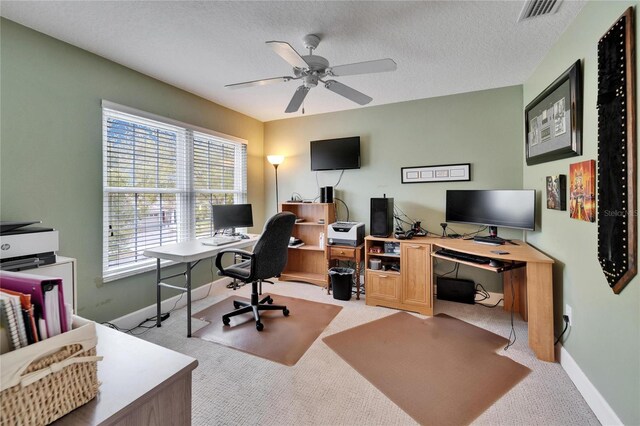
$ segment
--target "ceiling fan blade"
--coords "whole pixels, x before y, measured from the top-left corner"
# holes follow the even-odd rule
[[[224,87],[233,89],[249,87],[258,86],[262,86],[271,84],[275,83],[284,82],[290,81],[293,77],[283,76],[279,77],[257,80],[244,82],[226,85]]]
[[[277,54],[293,67],[298,68],[304,69],[310,67],[307,63],[300,55],[291,45],[286,42],[276,41],[267,41],[266,44],[268,44],[274,51]]]
[[[301,85],[297,89],[285,111],[285,113],[292,113],[297,111],[300,107],[310,89],[311,88]]]
[[[397,64],[392,59],[386,58],[388,59],[383,59],[336,66],[330,68],[330,74],[334,76],[343,76],[361,74],[395,71],[397,68]]]
[[[361,105],[365,105],[372,101],[372,98],[352,88],[334,80],[330,80],[325,82],[325,87],[329,90],[342,96],[348,99]]]

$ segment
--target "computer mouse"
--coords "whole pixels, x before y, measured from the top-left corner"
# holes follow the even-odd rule
[[[493,259],[491,259],[489,263],[489,266],[494,267],[499,267],[503,266],[503,263],[501,261]]]
[[[241,239],[249,239],[250,237],[249,235],[243,234],[241,235]]]

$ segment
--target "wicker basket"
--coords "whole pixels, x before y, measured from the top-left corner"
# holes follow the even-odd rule
[[[3,381],[19,382],[7,388],[5,383],[0,394],[0,425],[47,425],[94,398],[98,393],[97,362],[102,357],[96,357],[96,345],[95,324],[75,317],[73,325],[74,329],[70,331],[38,343],[5,354],[0,357]]]

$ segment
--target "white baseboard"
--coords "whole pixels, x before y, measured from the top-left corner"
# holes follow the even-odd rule
[[[623,425],[623,423],[597,389],[588,378],[568,352],[562,345],[558,344],[556,348],[556,354],[562,367],[572,381],[596,416],[602,425]]]
[[[138,325],[143,321],[148,318],[156,316],[156,304],[154,304],[110,321],[113,324],[122,329],[129,329]],[[211,283],[203,285],[192,290],[191,294],[193,300],[205,297],[210,291],[211,286],[218,286],[225,285],[231,282],[231,278],[221,278]],[[175,303],[176,308],[180,308],[186,306],[186,295],[181,293],[165,300],[161,304],[161,309],[163,313],[168,311],[173,308]],[[176,304],[177,300],[181,300]],[[182,295],[182,299],[179,298]]]

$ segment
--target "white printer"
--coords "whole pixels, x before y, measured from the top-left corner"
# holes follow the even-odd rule
[[[328,230],[327,241],[329,245],[339,245],[352,246],[356,247],[364,242],[365,226],[363,222],[341,222],[339,221],[328,225]]]
[[[51,228],[33,227],[28,226],[38,222],[18,222],[0,221],[0,269],[4,270],[17,271],[33,268],[40,266],[51,264],[56,262],[56,253],[59,249],[58,231]]]

